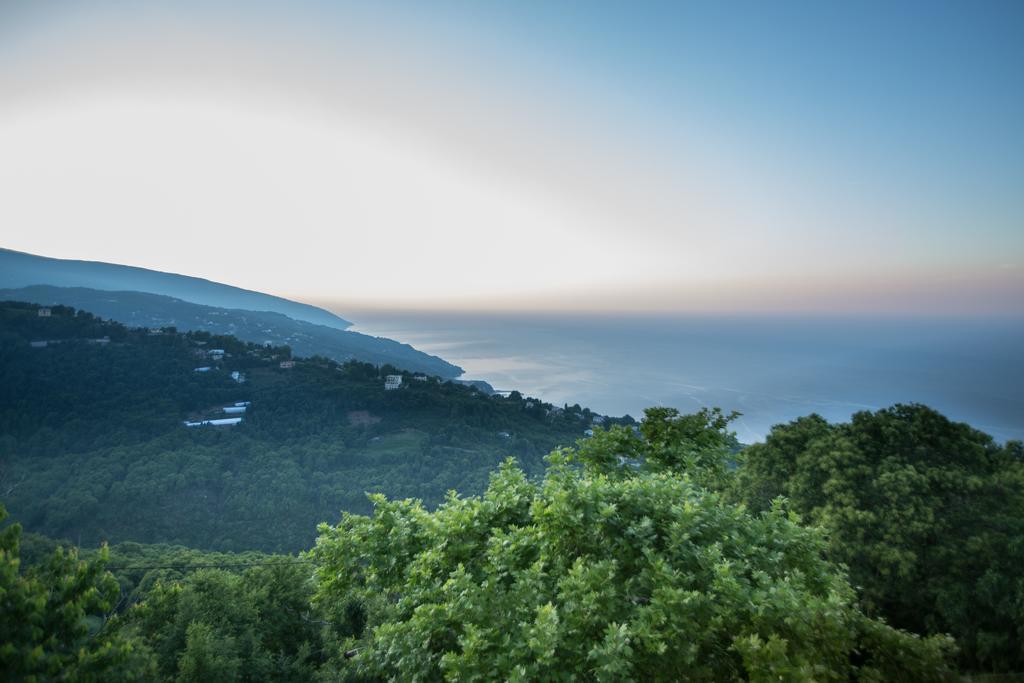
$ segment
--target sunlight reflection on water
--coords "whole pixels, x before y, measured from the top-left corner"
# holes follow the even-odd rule
[[[1024,322],[1002,320],[970,321],[845,318],[790,319],[665,316],[592,316],[439,314],[374,312],[357,315],[355,331],[394,338],[463,366],[466,379],[482,379],[501,389],[514,389],[556,404],[579,403],[606,414],[640,414],[647,405],[671,405],[686,411],[710,404],[745,414],[735,425],[741,440],[760,440],[773,424],[815,411],[832,420],[845,420],[856,410],[879,408],[898,402],[923,402],[1003,439],[1024,437]]]

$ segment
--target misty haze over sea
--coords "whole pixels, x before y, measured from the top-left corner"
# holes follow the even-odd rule
[[[606,414],[640,416],[645,406],[666,405],[688,412],[705,405],[743,412],[735,427],[741,441],[761,440],[772,425],[814,412],[834,421],[845,420],[856,410],[882,408],[897,402],[921,402],[985,431],[1000,440],[1024,438],[1024,321],[1005,319],[910,319],[847,317],[790,318],[746,316],[501,314],[367,311],[352,315],[356,331],[398,339],[464,367],[466,379],[484,379],[498,389],[515,389],[556,404],[577,403]]]

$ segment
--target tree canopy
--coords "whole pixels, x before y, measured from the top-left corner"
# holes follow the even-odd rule
[[[828,536],[829,557],[848,566],[853,583],[860,589],[862,606],[871,614],[884,615],[892,624],[920,633],[952,633],[957,639],[965,666],[996,670],[1024,670],[1024,450],[1018,441],[999,446],[989,436],[920,405],[898,405],[881,411],[856,413],[848,424],[832,425],[814,414],[774,428],[765,441],[743,450],[734,496],[756,510],[768,510],[779,495],[810,524],[822,526]]]
[[[432,513],[415,500],[389,500],[377,495],[372,516],[346,515],[336,527],[324,526],[312,556],[317,561],[317,601],[327,609],[357,599],[365,611],[366,629],[342,645],[351,649],[350,673],[402,680],[945,680],[951,641],[944,637],[920,638],[863,615],[842,569],[824,558],[824,539],[778,505],[754,516],[704,485],[720,478],[728,449],[727,416],[709,410],[687,417],[670,410],[651,411],[638,438],[622,427],[600,432],[577,448],[554,451],[542,481],[532,481],[510,461],[502,466],[481,496],[452,496]]]
[[[92,562],[79,560],[76,551],[59,548],[46,560],[26,571],[21,571],[19,554],[20,526],[13,524],[0,529],[0,672],[7,681],[67,680],[72,681],[128,681],[141,680],[151,673],[150,661],[131,640],[103,628],[105,617],[112,612],[119,594],[117,581],[104,568],[105,552]],[[7,518],[7,511],[0,504],[0,523]]]

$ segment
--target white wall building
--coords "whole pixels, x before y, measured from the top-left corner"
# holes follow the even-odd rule
[[[188,427],[195,427],[207,425],[216,426],[231,426],[239,424],[242,420],[241,416],[240,417],[225,418],[196,421],[185,421],[184,425]]]
[[[385,390],[394,390],[399,389],[402,383],[402,375],[387,375],[385,379],[385,384],[384,386]]]

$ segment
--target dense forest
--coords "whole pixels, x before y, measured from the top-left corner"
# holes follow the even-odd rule
[[[66,308],[42,319],[31,304],[3,304],[0,333],[4,383],[0,409],[4,501],[13,516],[0,531],[0,669],[8,680],[328,681],[481,680],[909,681],[1014,680],[1024,669],[1024,446],[1004,443],[917,404],[859,413],[841,425],[811,416],[775,427],[764,442],[739,449],[729,429],[732,416],[710,408],[688,416],[668,408],[649,408],[642,422],[603,419],[580,407],[558,409],[517,395],[493,398],[461,385],[404,375],[401,390],[384,391],[382,378],[396,370],[309,358],[282,369],[291,352],[205,335],[127,329]],[[250,404],[236,427],[184,427],[244,401]]]
[[[368,492],[417,497],[432,505],[441,502],[448,491],[481,492],[490,471],[511,454],[533,475],[543,470],[543,455],[558,445],[570,445],[596,422],[631,424],[632,419],[609,420],[577,406],[556,407],[518,394],[489,396],[469,386],[357,362],[342,364],[320,357],[293,360],[290,348],[260,346],[202,332],[132,329],[68,307],[51,307],[49,317],[40,317],[34,304],[0,303],[0,488],[9,509],[29,530],[86,544],[126,540],[175,543],[213,550],[299,551],[312,543],[317,522],[336,517],[340,511],[369,512]],[[228,417],[223,408],[248,402],[239,425],[186,428],[185,421]],[[399,390],[384,390],[386,375],[403,376]]]

